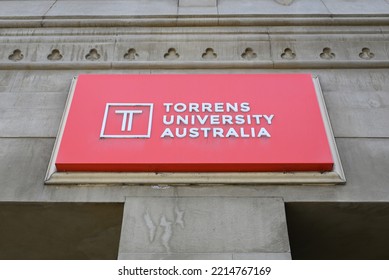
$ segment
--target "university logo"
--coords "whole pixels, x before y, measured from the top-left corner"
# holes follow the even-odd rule
[[[153,111],[153,103],[107,103],[106,106],[101,130],[100,134],[100,138],[150,138],[151,134]]]

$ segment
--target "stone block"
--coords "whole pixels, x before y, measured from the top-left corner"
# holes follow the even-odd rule
[[[384,69],[368,69],[370,70],[362,69],[330,69],[326,70],[319,70],[314,72],[319,76],[322,89],[324,93],[331,92],[341,92],[346,90],[351,92],[358,91],[362,92],[377,91],[389,91],[389,73]]]
[[[0,108],[0,119],[2,120],[0,123],[0,137],[56,137],[62,115],[63,109],[41,108],[8,108],[6,109]]]
[[[233,258],[232,254],[208,254],[204,253],[194,254],[187,254],[183,253],[179,254],[174,253],[172,254],[163,254],[159,253],[155,254],[151,253],[147,254],[140,254],[122,253],[124,254],[119,254],[118,259],[121,260],[232,260]]]
[[[14,71],[0,71],[0,92],[5,92],[10,90],[13,83],[16,72]]]
[[[178,13],[180,15],[217,15],[218,13],[217,7],[215,6],[179,6]]]
[[[179,7],[206,7],[204,6],[212,7],[216,7],[217,5],[218,0],[179,0]]]
[[[60,1],[56,2],[47,14],[47,16],[117,16],[124,15],[122,16],[135,15],[137,16],[142,15],[177,15],[177,2],[170,0],[160,0],[156,1],[152,0],[139,0],[119,1],[115,0],[113,1]]]
[[[43,186],[43,182],[49,159],[54,142],[52,139],[42,139],[44,138],[33,139],[0,138],[0,172],[1,184],[0,193],[1,201],[43,201],[48,198],[42,192]]]
[[[271,15],[276,14],[281,15],[283,14],[287,15],[306,14],[319,14],[324,15],[329,13],[322,1],[318,0],[285,1],[281,0],[277,1],[273,0],[263,0],[259,1],[247,0],[242,0],[238,1],[234,0],[219,0],[218,4],[218,8],[219,14],[260,14]]]
[[[389,180],[388,164],[389,160],[389,140],[383,138],[379,139],[353,138],[337,139],[338,148],[348,182],[345,188],[337,190],[334,194],[337,201],[389,201],[389,196],[388,184]]]
[[[323,2],[328,9],[332,14],[359,14],[357,15],[364,14],[389,14],[389,7],[388,3],[383,0],[371,0],[367,1],[363,0],[351,0],[353,1],[345,0],[323,0]]]
[[[38,92],[28,93],[30,92],[22,93],[7,93],[9,92],[0,94],[0,108],[3,109],[57,109],[63,110],[67,97],[67,93],[45,92]]]
[[[62,92],[66,93],[70,91],[69,90],[71,85],[72,79],[76,74],[76,72],[66,71],[20,71],[17,76],[12,90],[14,92]]]
[[[389,105],[389,97],[386,93],[389,89],[389,75],[386,71],[372,70],[367,71],[357,70],[331,70],[326,72],[322,71],[318,74],[321,85],[334,132],[336,137],[389,137],[389,131],[382,128],[388,126],[389,112],[387,109]]]
[[[382,128],[388,126],[389,112],[387,109],[389,105],[389,99],[386,91],[373,91],[367,92],[345,90],[341,92],[332,92],[326,93],[326,101],[331,121],[334,131],[335,137],[389,137],[389,131]]]
[[[179,258],[188,254],[215,254],[215,258],[219,254],[248,253],[265,253],[269,252],[288,253],[289,247],[283,201],[278,198],[236,197],[128,197],[126,198],[119,254],[119,258],[123,259],[126,255],[133,258],[135,254],[156,254],[156,258],[159,258],[158,254],[167,254]]]
[[[0,136],[5,137],[56,137],[62,115],[64,106],[70,86],[72,78],[72,72],[67,80],[65,72],[58,71],[54,72],[38,71],[22,71],[18,73],[12,89],[13,93],[7,93],[0,96],[1,103],[0,108],[0,117],[2,120],[0,123]],[[61,90],[61,93],[51,92]]]
[[[35,17],[39,16],[43,17],[47,11],[48,11],[55,1],[51,0],[52,1],[1,1],[1,5],[0,14],[1,17]]]
[[[233,260],[291,260],[291,253],[242,253],[240,254],[233,254]]]
[[[0,117],[2,120],[0,123],[0,136],[5,137],[54,137],[56,136],[63,110],[67,97],[67,93],[4,93],[0,95]]]

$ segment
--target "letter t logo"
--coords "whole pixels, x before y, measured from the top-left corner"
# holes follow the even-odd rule
[[[143,112],[139,110],[116,110],[115,113],[118,114],[123,114],[122,122],[121,131],[125,131],[126,125],[127,123],[127,131],[131,131],[132,127],[133,119],[134,114],[140,114]]]
[[[107,138],[150,138],[151,134],[153,110],[153,103],[106,103],[106,105],[100,135],[100,139]]]

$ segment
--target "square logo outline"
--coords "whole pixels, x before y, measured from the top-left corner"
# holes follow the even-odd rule
[[[100,134],[100,138],[150,138],[151,136],[152,121],[153,113],[153,108],[154,104],[152,103],[107,103],[105,109],[103,121],[101,130]],[[142,107],[146,106],[150,107],[149,119],[148,126],[147,134],[135,135],[114,135],[104,134],[105,129],[108,115],[109,107],[111,106],[123,106]]]

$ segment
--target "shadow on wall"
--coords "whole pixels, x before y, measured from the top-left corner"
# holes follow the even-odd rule
[[[93,259],[117,259],[123,212],[123,203],[0,203],[0,259],[31,259],[52,259],[61,260],[68,259],[72,260]]]
[[[389,203],[296,203],[286,203],[286,209],[288,229],[291,249],[292,259],[301,260],[357,260],[361,259],[366,260],[389,260]]]

